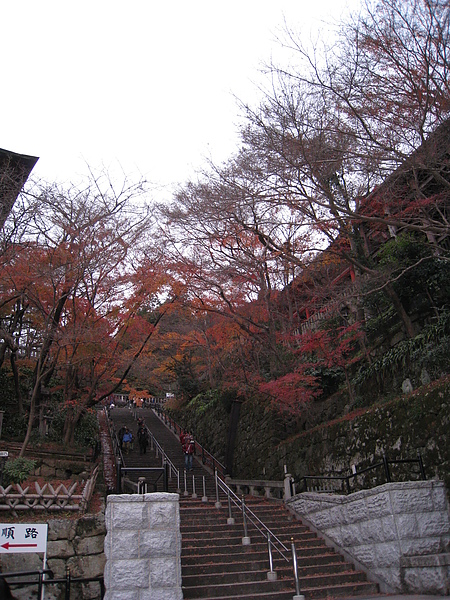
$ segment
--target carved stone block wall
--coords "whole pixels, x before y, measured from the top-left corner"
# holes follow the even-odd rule
[[[182,600],[181,575],[181,539],[178,494],[161,493],[138,495],[108,495],[105,521],[107,533],[105,540],[106,565],[104,574],[106,591],[105,600]]]
[[[327,537],[338,548],[342,549],[370,574],[387,585],[386,591],[446,595],[450,593],[449,565],[450,561],[450,530],[449,507],[443,482],[435,480],[415,482],[391,483],[345,496],[320,493],[301,493],[287,501],[287,505]]]

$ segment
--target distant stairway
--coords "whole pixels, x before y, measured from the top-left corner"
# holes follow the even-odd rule
[[[267,540],[251,523],[247,521],[247,533],[251,543],[243,546],[244,531],[242,513],[232,506],[233,525],[226,524],[229,514],[226,498],[220,497],[223,508],[216,508],[216,489],[214,476],[204,468],[199,457],[194,460],[194,471],[188,474],[185,486],[183,469],[184,460],[179,439],[152,411],[141,410],[137,413],[142,416],[168,457],[180,472],[180,483],[172,479],[169,483],[169,491],[174,492],[180,489],[180,516],[182,540],[182,583],[184,599],[219,600],[291,600],[296,592],[291,553],[287,552],[288,562],[273,548],[273,570],[276,574],[276,581],[268,579],[270,569]],[[245,503],[285,546],[290,549],[292,537],[296,547],[300,592],[307,600],[377,594],[377,585],[367,581],[365,574],[357,571],[291,514],[280,501],[272,501],[261,497],[245,496]],[[161,464],[161,457],[157,457],[150,447],[146,455],[140,455],[137,446],[123,458],[128,467],[156,466]],[[117,430],[125,424],[135,433],[137,426],[135,416],[129,409],[114,409],[110,414]],[[197,498],[192,497],[194,484]],[[203,491],[203,477],[206,483]]]
[[[277,575],[277,580],[268,580],[269,563],[267,541],[252,525],[248,523],[248,535],[251,541],[250,545],[242,545],[243,531],[242,519],[236,513],[234,525],[227,525],[228,511],[197,501],[181,499],[180,504],[182,543],[182,570],[183,592],[185,599],[219,600],[232,599],[250,600],[269,599],[278,600],[291,599],[295,593],[295,585],[292,560],[288,562],[273,550],[273,569]],[[246,502],[251,509],[289,549],[292,537],[296,548],[300,591],[307,599],[345,596],[372,595],[378,593],[377,585],[367,581],[365,574],[358,572],[340,556],[327,547],[321,539],[292,517],[282,504],[264,499],[247,497]]]

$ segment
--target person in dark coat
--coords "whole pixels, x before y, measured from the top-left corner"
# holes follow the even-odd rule
[[[137,434],[138,441],[139,445],[140,454],[146,454],[146,452],[148,444],[148,432],[146,426],[142,423],[139,427]]]
[[[121,451],[122,449],[123,451],[123,436],[127,427],[123,426],[119,429],[118,435],[118,439]]]

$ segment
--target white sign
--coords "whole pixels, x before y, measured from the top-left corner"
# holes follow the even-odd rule
[[[48,525],[35,523],[29,524],[0,523],[0,555],[3,553],[18,553],[35,552],[46,553]]]

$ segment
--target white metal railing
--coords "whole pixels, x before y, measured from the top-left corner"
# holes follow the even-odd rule
[[[216,469],[223,475],[225,475],[226,469],[224,465],[219,461],[197,441],[194,439],[195,449],[195,454],[201,457],[202,464],[210,467],[214,472]],[[176,434],[181,433],[182,429],[165,411],[163,407],[153,407],[153,411],[164,424]]]
[[[219,496],[220,490],[227,496],[228,510],[229,515],[227,523],[234,524],[231,509],[232,504],[242,512],[244,535],[242,539],[242,544],[246,545],[250,544],[250,538],[248,535],[247,520],[251,522],[258,532],[267,540],[268,550],[269,570],[267,573],[268,580],[273,581],[277,579],[277,575],[273,568],[273,556],[272,549],[274,548],[286,562],[290,562],[288,555],[289,550],[285,544],[265,525],[253,511],[246,506],[244,496],[240,499],[219,475],[217,470],[215,470],[216,496],[216,507],[220,509],[221,505]],[[293,538],[291,536],[291,556],[293,568],[296,593],[293,597],[293,600],[305,600],[305,596],[301,594],[299,582],[298,567],[296,550]],[[291,477],[286,472],[287,477]]]
[[[155,451],[156,457],[161,456],[163,465],[166,464],[168,465],[168,475],[170,481],[173,477],[177,479],[177,489],[180,489],[180,474],[178,470],[165,452],[164,449],[155,437],[146,424],[145,426],[149,436],[150,442],[150,448]],[[132,408],[134,420],[138,420],[138,413],[136,408]]]
[[[178,490],[180,487],[180,474],[178,470],[165,452],[163,448],[156,439],[152,432],[150,430],[146,424],[146,428],[150,438],[150,447],[156,452],[156,456],[161,455],[163,464],[167,464],[169,471],[169,478],[171,481],[172,476],[176,478],[178,483],[177,486]]]
[[[232,519],[231,510],[231,503],[243,514],[244,530],[248,519],[253,525],[266,540],[270,541],[269,547],[273,546],[286,561],[290,561],[284,553],[290,551],[284,544],[261,520],[245,503],[244,496],[241,498],[231,489],[223,479],[219,477],[217,470],[215,471],[216,493],[216,503],[220,504],[219,494],[221,490],[227,498],[229,513],[229,518]],[[244,531],[244,537],[248,537],[246,531]]]
[[[273,548],[286,562],[290,562],[289,549],[245,503],[245,497],[240,498],[229,486],[233,485],[239,490],[248,489],[250,494],[257,495],[260,489],[264,489],[264,495],[268,498],[288,498],[292,496],[292,478],[285,467],[284,481],[250,480],[232,480],[223,474],[219,476],[218,468],[225,472],[225,468],[211,454],[214,470],[216,493],[216,507],[220,509],[220,492],[226,496],[228,505],[228,524],[234,524],[231,505],[234,505],[242,514],[244,533],[242,540],[243,545],[250,544],[247,521],[251,523],[261,536],[266,539],[268,547],[269,570],[266,577],[270,580],[276,580],[276,573],[273,569]],[[162,447],[147,426],[153,448],[163,456],[169,470],[177,477],[178,491],[181,494],[180,483],[180,472],[173,464],[164,451]],[[296,591],[295,600],[305,600],[304,596],[300,595],[298,576],[297,557],[293,538],[291,538],[291,548]],[[177,424],[162,411],[153,409],[154,411],[165,424],[176,433],[177,429],[182,430]],[[193,474],[192,479],[192,498],[197,498],[195,479]],[[184,470],[184,496],[188,496],[187,483],[187,474]],[[203,475],[203,494],[202,501],[207,502],[205,478]],[[138,493],[142,492],[139,482],[136,486]],[[136,408],[133,412],[134,419],[138,418]],[[205,463],[202,452],[202,462]]]
[[[149,436],[150,444],[150,449],[155,452],[156,457],[161,456],[162,465],[163,467],[166,463],[168,467],[168,477],[170,481],[173,477],[177,479],[177,489],[180,489],[180,475],[179,471],[167,455],[161,445],[150,430],[146,424],[145,426]],[[122,451],[115,428],[114,423],[108,418],[108,422],[111,438],[113,442],[114,455],[119,459],[121,465],[125,464]],[[135,420],[138,419],[137,409],[132,409],[132,413]]]

